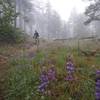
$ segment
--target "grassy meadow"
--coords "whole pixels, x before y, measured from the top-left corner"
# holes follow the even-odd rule
[[[76,48],[69,48],[62,46],[60,47],[52,47],[43,49],[39,49],[31,58],[31,54],[27,57],[24,52],[26,51],[24,49],[23,54],[23,55],[19,57],[14,57],[13,59],[9,59],[9,68],[5,82],[5,100],[95,100],[95,71],[98,69],[100,69],[100,56],[91,56],[87,57],[79,55],[78,56],[78,52]],[[57,80],[53,82],[50,82],[46,90],[47,91],[51,91],[53,95],[43,94],[38,91],[38,87],[40,83],[39,77],[40,77],[41,68],[42,66],[46,66],[47,70],[51,65],[50,64],[51,60],[55,62],[55,66],[57,73]],[[66,59],[69,54],[72,54],[73,56],[75,68],[75,73],[74,73],[77,80],[71,82],[69,81],[65,81],[64,79],[66,75],[66,68],[65,70]]]

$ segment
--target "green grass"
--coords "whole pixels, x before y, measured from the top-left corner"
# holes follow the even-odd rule
[[[95,95],[94,97],[95,91],[95,70],[100,67],[99,64],[100,66],[100,57],[95,57],[91,60],[90,58],[90,62],[88,62],[86,57],[80,56],[79,57],[76,49],[71,50],[66,49],[68,48],[57,48],[55,49],[49,50],[45,52],[46,51],[39,51],[32,60],[30,60],[26,58],[16,59],[11,62],[11,70],[10,70],[7,82],[6,81],[7,91],[6,100],[95,100]],[[55,96],[48,96],[40,94],[37,90],[37,88],[39,84],[39,77],[41,66],[45,64],[45,65],[48,69],[49,66],[48,63],[50,60],[54,60],[57,71],[57,75],[58,81],[53,83],[50,83],[47,89],[50,89]],[[66,74],[65,66],[66,58],[69,53],[70,50],[70,54],[71,53],[73,53],[74,57],[74,61],[76,69],[75,76],[76,76],[78,80],[71,83],[69,82],[64,81],[64,77]],[[93,67],[92,66],[91,68],[92,64],[97,64],[97,66]],[[93,63],[90,63],[91,62]]]
[[[38,75],[35,73],[33,68],[27,61],[25,62],[24,58],[23,60],[19,61],[21,60],[15,62],[14,60],[14,62],[11,70],[8,77],[9,78],[6,85],[7,85],[8,90],[7,91],[6,99],[9,100],[28,100],[32,99],[35,94],[35,92],[33,92],[37,90],[37,87],[36,87],[38,83]]]

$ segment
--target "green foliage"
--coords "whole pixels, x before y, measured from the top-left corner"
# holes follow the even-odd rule
[[[66,48],[57,48],[57,49],[49,51],[48,54],[46,54],[47,52],[48,51],[44,52],[39,51],[36,56],[32,59],[32,63],[29,59],[22,58],[18,60],[13,61],[11,64],[12,67],[14,67],[11,72],[9,77],[8,78],[7,86],[8,86],[7,98],[5,99],[10,100],[49,100],[88,100],[94,100],[95,98],[95,94],[94,96],[95,90],[95,68],[91,67],[87,62],[86,64],[85,58],[83,58],[77,55],[77,51],[73,49],[72,51],[74,55],[75,63],[76,67],[75,65],[76,72],[75,70],[75,76],[77,79],[77,80],[72,82],[68,81],[65,81],[64,78],[66,74],[65,66],[66,58],[68,52]],[[37,88],[39,84],[39,78],[40,70],[42,62],[44,63],[45,62],[46,64],[47,59],[50,60],[50,59],[54,59],[56,63],[55,63],[57,71],[57,78],[58,80],[54,82],[50,82],[50,83],[47,89],[51,91],[53,95],[51,96],[47,95],[43,95],[37,91]],[[46,67],[48,68],[48,64]]]
[[[9,79],[7,83],[7,87],[8,89],[6,99],[9,100],[32,100],[32,99],[35,94],[37,90],[37,83],[38,85],[37,80],[39,78],[35,77],[38,76],[34,74],[34,69],[29,65],[27,61],[23,60],[19,61],[15,61],[12,63],[13,67],[11,71],[10,70]],[[16,66],[16,67],[13,66],[17,65]]]
[[[5,0],[0,0],[0,7],[1,5],[0,12],[1,10],[0,15],[1,15],[0,18],[0,23],[1,21],[0,26],[3,26],[4,24],[4,26],[8,24],[8,25],[11,24],[16,16],[16,14],[14,10],[14,7],[12,5],[13,1],[9,0],[11,1]]]
[[[92,22],[93,21],[100,21],[100,0],[94,0],[90,0],[90,4],[87,8],[85,12],[85,14],[88,18],[89,19],[85,22],[85,26],[86,25]],[[91,3],[91,1],[95,2],[93,3]]]
[[[20,32],[18,28],[17,30],[15,26],[14,27],[14,23],[16,20],[17,15],[18,17],[18,13],[15,12],[15,10],[14,1],[9,0],[11,1],[7,0],[0,0],[0,41],[3,42],[8,42],[6,43],[11,42],[15,42],[19,41],[21,37],[20,37],[22,34],[21,30]]]
[[[24,38],[23,34],[20,30],[13,27],[9,25],[7,26],[6,24],[5,28],[3,25],[1,29],[0,27],[0,41],[3,42],[9,42],[7,43],[11,42],[9,43],[13,42],[11,43],[19,42]]]

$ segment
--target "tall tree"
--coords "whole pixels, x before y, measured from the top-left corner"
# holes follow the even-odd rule
[[[85,25],[86,25],[92,22],[93,21],[100,21],[100,0],[90,0],[90,2],[92,2],[87,8],[85,12],[85,14],[88,18],[86,22],[85,20]]]
[[[0,13],[1,11],[0,16],[0,40],[5,41],[15,41],[16,38],[18,34],[17,35],[15,31],[17,30],[16,29],[15,24],[14,23],[17,16],[17,12],[16,14],[14,6],[14,1],[12,0],[0,0]]]

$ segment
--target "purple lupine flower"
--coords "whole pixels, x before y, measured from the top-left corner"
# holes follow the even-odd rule
[[[96,80],[100,80],[100,70],[97,70],[96,73]]]
[[[96,95],[96,100],[100,100],[100,70],[97,70],[96,73],[96,90],[95,97]]]
[[[68,61],[66,65],[66,70],[68,74],[65,79],[66,80],[70,80],[68,81],[74,80],[73,74],[75,70],[75,69],[74,65],[70,56],[69,55]]]
[[[46,72],[42,72],[41,77],[40,75],[40,79],[41,83],[48,82],[48,77]]]
[[[40,76],[40,84],[38,88],[40,92],[43,92],[41,93],[45,92],[46,87],[47,87],[49,82],[47,74],[45,71],[43,71]]]
[[[53,65],[49,70],[48,73],[48,79],[54,81],[52,80],[56,80],[56,71]]]
[[[74,80],[73,76],[69,75],[65,78],[66,81],[70,81]]]
[[[100,100],[100,93],[96,92],[95,94],[96,98],[96,100]]]
[[[48,84],[48,82],[43,82],[45,83],[41,83],[38,88],[40,92],[44,93],[46,88]]]
[[[72,62],[70,60],[68,63],[67,61],[66,68],[67,72],[69,73],[73,73],[74,71],[74,66]]]
[[[96,75],[100,75],[100,70],[97,70],[96,73]]]
[[[96,86],[95,90],[96,88],[96,92],[100,92],[100,86]]]
[[[100,80],[98,80],[97,79],[96,86],[100,87]]]

